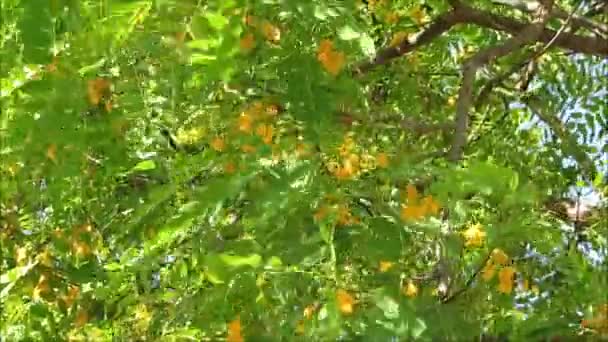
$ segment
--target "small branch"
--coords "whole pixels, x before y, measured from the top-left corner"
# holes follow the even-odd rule
[[[545,23],[549,19],[552,0],[547,0],[548,6],[542,7],[538,12],[537,17],[531,24],[524,28],[517,34],[500,45],[494,46],[480,51],[468,60],[463,67],[463,80],[459,91],[459,95],[455,120],[455,131],[453,137],[451,149],[448,155],[448,159],[452,162],[458,162],[462,157],[467,138],[469,115],[469,110],[472,100],[473,87],[477,71],[481,67],[490,62],[498,58],[506,55],[528,43],[535,41],[542,33]]]
[[[466,13],[461,17],[465,20],[461,23],[475,24],[484,27],[516,35],[529,25],[529,23],[521,22],[511,18],[475,9],[462,4],[461,13]],[[554,45],[564,49],[570,50],[579,53],[603,57],[608,56],[608,40],[601,38],[581,36],[566,32],[564,32],[555,39]],[[557,32],[551,29],[543,28],[539,36],[533,40],[547,44],[557,36]]]
[[[575,137],[571,134],[560,120],[559,118],[549,115],[543,110],[543,106],[533,99],[528,99],[525,103],[539,119],[549,126],[549,127],[566,146],[565,152],[572,157],[583,171],[586,177],[592,177],[595,168],[592,161],[586,153],[579,146]]]
[[[417,134],[425,134],[437,131],[452,130],[454,127],[454,123],[451,122],[437,123],[434,124],[421,122],[413,119],[403,119],[400,124],[403,129],[413,131]]]
[[[403,40],[399,45],[392,47],[387,47],[380,50],[372,60],[359,63],[354,69],[353,74],[358,75],[363,74],[378,66],[386,64],[392,60],[405,54],[419,47],[427,44],[448,30],[463,19],[459,17],[463,14],[456,11],[450,11],[440,16],[432,23],[427,28],[408,38]]]
[[[583,16],[569,14],[559,7],[555,6],[552,11],[552,16],[568,21],[572,20],[573,24],[578,27],[583,27],[598,35],[608,35],[608,25],[597,23]],[[493,0],[494,3],[503,4],[525,12],[532,12],[538,9],[541,3],[535,1],[517,0]],[[582,5],[583,1],[580,1],[578,7]]]
[[[462,288],[454,292],[450,295],[444,298],[442,301],[443,304],[446,304],[450,302],[466,291],[470,288],[473,282],[479,274],[484,268],[490,258],[491,254],[492,253],[488,253],[481,264],[478,267],[473,273],[467,280]]]

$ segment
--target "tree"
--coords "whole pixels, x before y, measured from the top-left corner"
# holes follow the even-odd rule
[[[2,0],[0,237],[1,335],[9,340],[229,340],[442,340],[501,339],[524,340],[605,336],[608,332],[607,273],[606,156],[608,41],[608,7],[605,1],[406,1],[187,1],[34,1]],[[596,199],[590,204],[582,199],[581,191],[591,191]]]

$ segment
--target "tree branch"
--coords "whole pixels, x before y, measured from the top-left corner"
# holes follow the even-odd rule
[[[508,33],[512,35],[517,35],[530,24],[507,17],[476,9],[457,1],[450,1],[455,8],[439,16],[426,28],[394,47],[381,48],[373,59],[357,63],[352,72],[355,76],[369,72],[378,66],[386,64],[393,60],[429,43],[458,24],[471,24]],[[608,40],[602,38],[582,36],[567,32],[563,32],[558,35],[556,31],[544,27],[540,34],[533,40],[547,44],[551,42],[554,46],[574,52],[603,57],[608,56]]]
[[[485,257],[482,262],[468,279],[465,283],[463,287],[444,298],[441,302],[445,304],[450,302],[469,289],[473,282],[479,274],[483,270],[487,263],[490,259],[492,253],[488,253]]]
[[[573,22],[574,26],[586,28],[592,32],[599,35],[608,35],[608,25],[597,23],[583,16],[571,15],[559,7],[555,6],[552,11],[552,15],[560,19],[571,21]],[[535,1],[513,0],[493,0],[494,3],[507,5],[509,6],[525,12],[534,12],[540,5],[540,3]]]
[[[451,149],[448,155],[448,160],[454,162],[458,162],[462,157],[467,138],[469,115],[469,110],[472,101],[473,87],[477,71],[481,67],[500,57],[504,56],[525,45],[536,40],[543,31],[544,26],[550,15],[553,0],[546,0],[547,5],[540,8],[535,20],[529,25],[525,27],[517,34],[500,45],[494,46],[480,51],[468,60],[463,66],[463,80],[459,91],[459,95],[455,120],[455,131],[453,137]]]
[[[600,38],[581,36],[566,32],[557,35],[556,31],[550,29],[544,28],[535,40],[547,44],[556,37],[553,45],[565,49],[580,53],[603,57],[608,56],[608,40]],[[476,24],[480,26],[505,32],[516,35],[529,25],[529,24],[506,17],[486,12],[469,7],[465,5],[461,5],[462,7],[458,9],[465,13],[464,20],[460,23]]]
[[[354,69],[354,75],[362,74],[367,72],[378,66],[386,64],[392,60],[405,54],[419,47],[429,43],[437,37],[447,31],[453,26],[462,20],[462,13],[455,11],[450,11],[440,16],[431,24],[427,28],[408,38],[396,46],[387,47],[380,50],[372,60],[359,63]]]

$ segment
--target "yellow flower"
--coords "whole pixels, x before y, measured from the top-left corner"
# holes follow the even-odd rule
[[[340,289],[336,291],[336,298],[339,310],[344,314],[351,314],[354,312],[354,308],[355,300],[347,291]]]
[[[420,6],[415,6],[417,7],[412,8],[409,13],[411,17],[416,24],[421,25],[425,24],[428,20],[429,18],[424,11]]]
[[[416,297],[419,291],[417,286],[411,281],[409,281],[402,289],[404,294],[409,297]]]
[[[271,42],[276,43],[280,41],[281,35],[279,28],[273,25],[270,22],[266,21],[262,24],[262,32],[266,39]]]
[[[27,257],[27,248],[25,247],[18,247],[16,251],[16,261],[17,265],[21,266],[25,264]]]
[[[498,264],[503,266],[508,264],[510,260],[508,256],[505,252],[498,248],[493,250],[492,255],[492,260]]]
[[[478,247],[482,246],[486,237],[485,231],[483,231],[483,228],[480,223],[473,225],[463,232],[465,239],[465,246],[470,247]]]
[[[515,272],[516,272],[515,267],[508,266],[501,269],[498,274],[499,282],[498,290],[502,293],[509,294],[512,292]]]
[[[454,96],[450,96],[447,101],[448,106],[453,107],[456,103],[456,97]]]
[[[306,306],[303,312],[303,316],[307,319],[311,319],[313,316],[315,309],[315,305],[311,305],[313,304]]]
[[[397,23],[398,22],[400,18],[400,14],[399,13],[395,11],[392,11],[388,13],[385,18],[386,23],[393,24]]]
[[[403,31],[399,31],[393,36],[389,45],[392,47],[396,47],[399,45],[408,38],[409,34],[408,33]]]
[[[212,141],[210,145],[215,151],[220,152],[224,151],[226,145],[224,139],[223,139],[220,137],[215,137]]]
[[[394,265],[394,263],[389,261],[380,261],[379,264],[379,269],[382,273],[386,272],[391,269]]]

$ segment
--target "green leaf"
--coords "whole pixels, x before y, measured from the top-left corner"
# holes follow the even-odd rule
[[[359,38],[361,35],[360,33],[355,31],[351,26],[347,25],[343,27],[338,31],[338,35],[340,39],[347,41]]]
[[[152,160],[147,160],[140,162],[135,166],[132,169],[132,171],[143,171],[152,170],[156,168],[156,163]]]
[[[375,55],[376,51],[374,41],[370,36],[366,34],[362,34],[360,38],[359,39],[359,44],[362,51],[367,57],[372,57]]]
[[[255,267],[253,268],[259,267],[262,261],[262,257],[257,254],[251,254],[247,256],[232,255],[226,254],[220,254],[219,256],[220,260],[228,266],[233,267],[237,267],[248,266]]]
[[[208,21],[212,28],[213,28],[218,31],[222,30],[229,22],[229,20],[225,17],[220,14],[211,12],[208,12],[204,14],[204,16]]]

